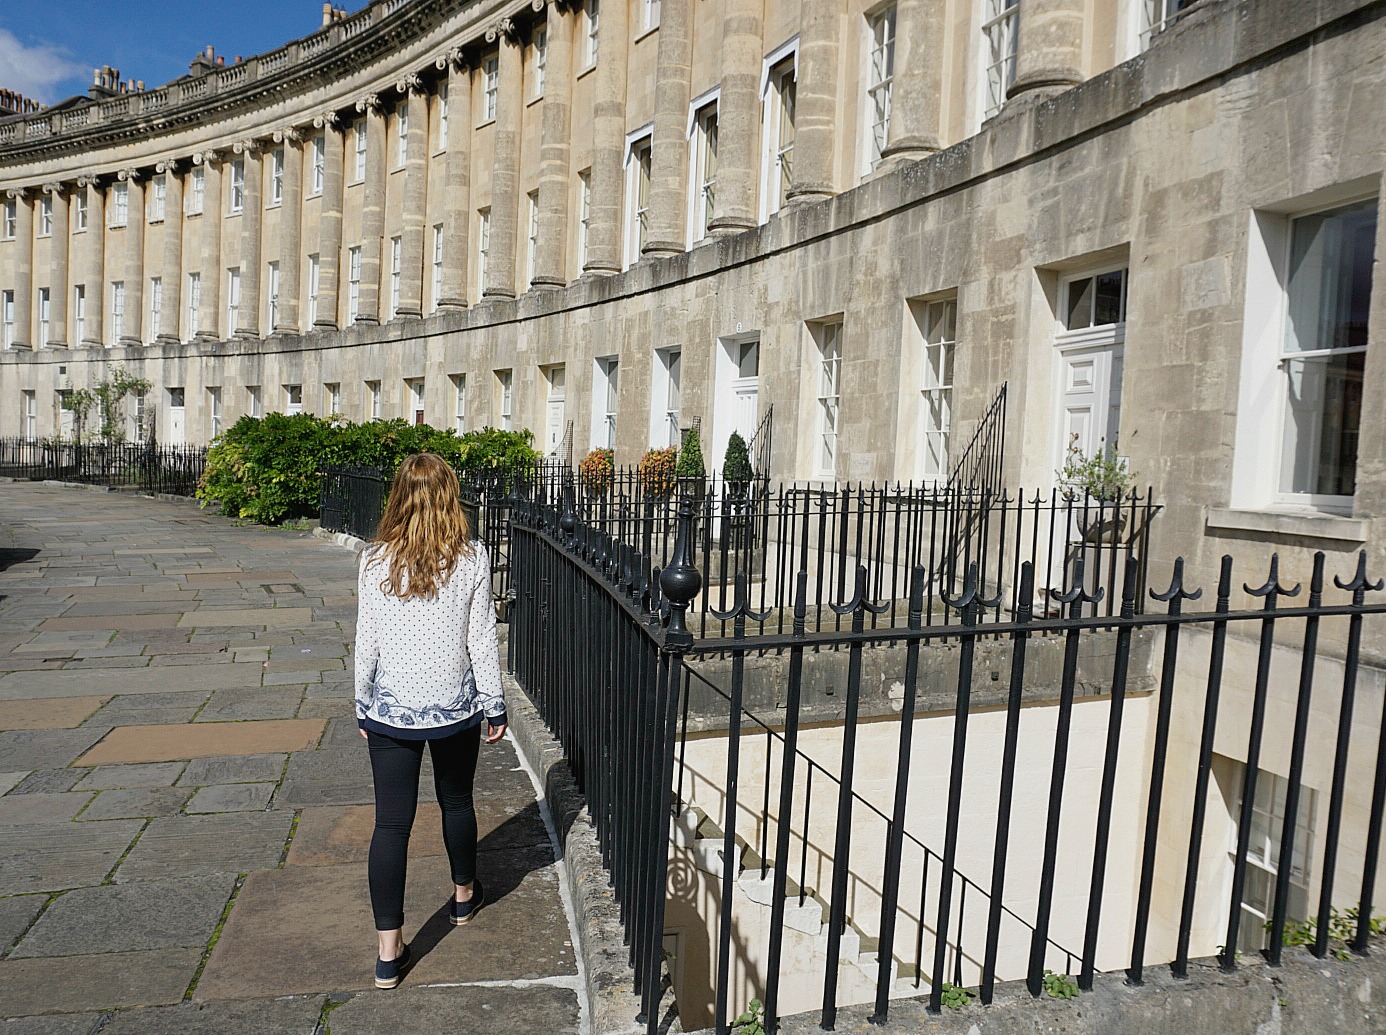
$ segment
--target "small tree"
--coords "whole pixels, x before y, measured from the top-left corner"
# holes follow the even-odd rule
[[[724,457],[722,474],[725,481],[732,485],[743,485],[753,478],[753,470],[750,462],[747,444],[739,432],[733,432],[730,437]]]
[[[698,427],[688,429],[681,447],[678,451],[674,474],[678,479],[689,478],[702,479],[705,475],[705,470]]]
[[[150,380],[129,375],[122,366],[115,366],[107,379],[103,380],[90,389],[76,389],[67,393],[67,408],[73,412],[77,438],[81,438],[88,417],[94,409],[99,420],[98,437],[107,443],[124,441],[125,431],[121,404],[129,394],[147,392],[151,386]]]

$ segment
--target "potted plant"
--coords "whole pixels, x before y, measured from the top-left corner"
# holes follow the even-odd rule
[[[741,554],[750,544],[751,521],[749,511],[748,489],[754,474],[750,461],[746,442],[738,432],[732,432],[724,457],[722,471],[726,514],[721,527],[722,545],[730,553]]]
[[[1075,433],[1071,438],[1068,454],[1063,466],[1056,472],[1064,487],[1064,499],[1081,505],[1077,517],[1083,541],[1095,543],[1119,541],[1125,528],[1127,515],[1120,509],[1120,502],[1134,482],[1135,476],[1125,459],[1117,455],[1115,443],[1108,447],[1102,443],[1091,453],[1084,452],[1079,445],[1079,436]]]
[[[603,496],[610,490],[614,476],[614,453],[612,449],[598,447],[591,450],[579,464],[579,480],[582,487],[588,495]]]
[[[684,494],[696,501],[701,500],[705,493],[705,481],[706,473],[702,454],[699,430],[696,426],[688,430],[678,451],[674,473],[676,481]]]
[[[724,458],[722,470],[723,479],[729,495],[738,498],[744,496],[753,475],[746,442],[738,432],[733,432],[730,436]]]
[[[648,499],[666,499],[672,492],[675,486],[675,473],[677,449],[673,446],[665,448],[653,448],[647,451],[637,466],[637,480],[640,488]]]

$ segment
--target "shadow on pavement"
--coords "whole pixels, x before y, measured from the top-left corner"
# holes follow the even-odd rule
[[[31,560],[39,555],[40,550],[32,548],[0,548],[0,573],[12,566]]]

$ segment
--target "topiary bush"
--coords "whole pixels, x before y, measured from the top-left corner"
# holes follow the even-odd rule
[[[739,432],[733,431],[730,437],[724,457],[722,475],[725,481],[732,484],[744,484],[752,479],[753,471],[749,456],[747,444]]]
[[[501,479],[532,470],[539,460],[530,431],[508,432],[487,428],[461,436],[425,425],[412,425],[401,419],[356,424],[342,421],[330,421],[308,414],[287,415],[274,412],[262,418],[243,417],[213,442],[208,454],[206,471],[195,495],[205,505],[219,503],[223,515],[267,524],[317,514],[321,471],[330,465],[359,465],[379,467],[389,476],[404,458],[416,452],[435,452],[457,468],[464,482]]]
[[[699,431],[696,426],[688,430],[679,449],[674,473],[677,478],[703,478],[705,474],[705,467],[702,454]]]

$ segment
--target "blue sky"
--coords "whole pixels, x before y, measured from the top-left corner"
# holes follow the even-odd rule
[[[185,73],[193,56],[209,43],[230,63],[234,56],[258,54],[315,31],[321,26],[322,0],[222,0],[216,3],[179,0],[0,0],[0,85],[47,104],[87,90],[93,69],[106,64],[119,68],[125,79],[143,79],[149,89]],[[335,0],[352,12],[365,6],[365,0]]]

